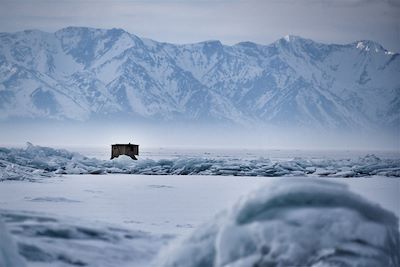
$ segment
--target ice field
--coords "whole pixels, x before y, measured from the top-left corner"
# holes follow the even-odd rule
[[[136,163],[123,157],[112,161],[108,160],[108,152],[96,149],[78,151],[88,157],[67,151],[30,145],[20,149],[1,148],[0,214],[6,228],[0,226],[0,236],[7,235],[14,245],[1,241],[0,251],[9,251],[0,255],[11,255],[8,261],[29,266],[242,266],[286,266],[297,262],[307,266],[399,266],[399,252],[400,181],[397,177],[400,159],[395,153],[380,152],[368,153],[346,152],[262,151],[244,151],[240,154],[227,151],[202,152],[191,150],[174,152],[164,149],[145,151]],[[267,170],[268,166],[285,171],[278,177],[264,176],[246,176],[244,171]],[[213,173],[229,169],[235,173]],[[356,173],[350,179],[344,172]],[[241,171],[231,167],[241,165]],[[322,170],[331,171],[327,174],[321,174]]]
[[[274,177],[289,176],[334,177],[364,177],[375,176],[400,177],[400,155],[392,152],[353,152],[273,151],[238,151],[232,150],[220,151],[216,150],[206,151],[186,150],[174,151],[161,149],[144,153],[138,161],[133,161],[128,157],[124,156],[111,160],[106,159],[109,155],[104,149],[92,150],[92,157],[86,157],[81,154],[63,149],[57,149],[38,146],[28,143],[25,148],[0,148],[0,180],[32,180],[43,177],[48,177],[63,174],[99,174],[114,173],[160,175],[210,175]]]

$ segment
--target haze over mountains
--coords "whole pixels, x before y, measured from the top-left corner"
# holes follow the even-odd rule
[[[68,27],[53,33],[31,30],[21,32],[0,34],[0,116],[3,121],[30,118],[85,121],[95,119],[109,119],[122,117],[130,121],[141,120],[159,122],[224,122],[242,125],[267,125],[311,127],[333,129],[355,128],[368,129],[397,129],[400,124],[400,54],[389,52],[377,43],[370,41],[357,41],[348,45],[323,44],[295,36],[288,36],[266,46],[245,41],[232,46],[223,45],[218,41],[209,41],[193,44],[177,45],[140,38],[121,29],[108,30],[79,27]]]

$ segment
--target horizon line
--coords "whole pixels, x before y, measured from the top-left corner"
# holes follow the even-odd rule
[[[27,32],[32,31],[36,31],[44,33],[53,34],[66,29],[71,28],[81,29],[102,30],[106,31],[117,30],[121,30],[142,40],[151,40],[151,41],[163,44],[180,45],[194,45],[203,43],[214,42],[219,42],[221,45],[230,47],[238,45],[245,43],[249,43],[260,46],[269,46],[274,44],[284,39],[287,42],[291,42],[291,36],[298,39],[310,41],[314,43],[325,45],[329,45],[348,46],[359,44],[361,42],[367,42],[372,43],[379,46],[386,52],[390,53],[394,55],[400,53],[400,52],[394,52],[387,49],[379,42],[374,40],[367,39],[355,40],[349,43],[329,43],[320,41],[316,41],[313,39],[293,34],[287,34],[280,38],[270,43],[266,44],[262,44],[251,41],[245,40],[235,43],[231,45],[223,43],[217,39],[211,39],[197,42],[185,43],[175,43],[169,42],[159,41],[155,39],[138,35],[127,30],[119,27],[106,28],[86,26],[66,26],[68,27],[63,27],[55,31],[48,31],[35,28],[27,29],[16,31],[1,31],[0,34],[14,34]]]

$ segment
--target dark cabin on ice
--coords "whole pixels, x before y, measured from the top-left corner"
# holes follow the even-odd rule
[[[126,155],[130,157],[135,160],[137,160],[136,155],[139,155],[139,145],[128,143],[130,144],[115,144],[111,145],[111,159],[115,158],[121,155]]]

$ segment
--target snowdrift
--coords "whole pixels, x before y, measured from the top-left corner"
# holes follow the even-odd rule
[[[18,245],[18,250],[7,234],[8,239],[4,239],[4,225],[0,223],[0,267],[22,267],[27,266],[54,267],[79,266],[98,267],[107,267],[124,266],[137,267],[148,266],[148,262],[153,259],[162,246],[174,236],[153,234],[137,230],[129,230],[115,225],[94,221],[86,221],[79,218],[70,218],[41,213],[21,211],[0,210],[0,214]]]
[[[362,177],[375,175],[391,177],[400,177],[400,159],[382,159],[372,154],[356,159],[315,159],[295,158],[288,160],[273,161],[263,158],[256,159],[185,157],[179,157],[175,159],[163,159],[159,160],[145,159],[134,161],[124,156],[111,160],[100,160],[93,158],[88,158],[80,154],[61,149],[37,146],[28,143],[26,149],[6,148],[0,148],[0,180],[33,180],[38,178],[49,177],[59,174],[93,174],[118,173],[156,175],[219,175],[242,176],[261,176],[268,177],[291,176],[345,177]]]
[[[331,267],[336,266],[399,266],[400,238],[398,228],[398,218],[393,214],[349,191],[345,185],[314,179],[305,180],[287,179],[262,189],[241,200],[230,210],[220,214],[212,221],[195,230],[190,236],[178,241],[160,254],[154,266],[177,267],[224,266],[234,267],[245,266],[274,266],[278,267],[293,266]]]
[[[0,217],[0,266],[9,267],[22,267],[26,266],[25,262],[19,254],[18,251],[16,244],[15,244],[7,230],[5,225],[4,224],[1,220],[1,214]]]

